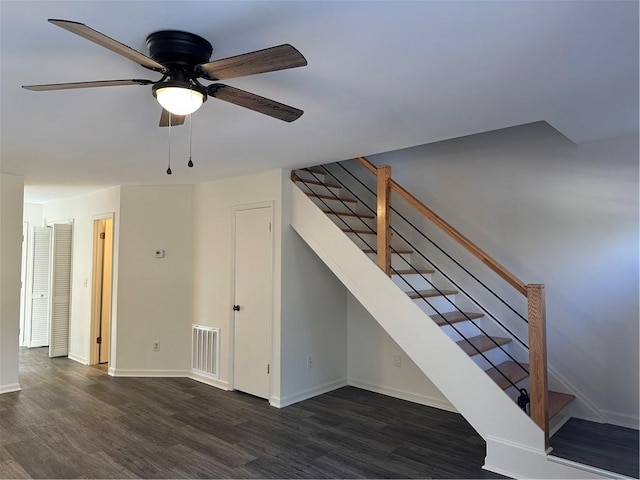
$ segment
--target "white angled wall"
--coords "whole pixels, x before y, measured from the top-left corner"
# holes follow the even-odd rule
[[[22,234],[23,200],[24,182],[23,177],[4,174],[0,174],[0,393],[15,391],[19,389],[18,376],[18,350],[20,306],[21,256]]]
[[[573,414],[638,428],[639,350],[638,167],[638,136],[633,136],[576,146],[546,123],[541,122],[368,157],[374,164],[391,164],[395,179],[443,218],[527,283],[542,283],[546,285],[549,361],[552,370],[571,384],[571,390],[582,398]]]

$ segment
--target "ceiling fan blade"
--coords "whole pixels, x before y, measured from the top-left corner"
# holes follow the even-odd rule
[[[163,108],[161,115],[159,126],[162,127],[169,127],[169,119],[171,116],[171,126],[175,126],[182,125],[185,120],[185,116],[173,114]]]
[[[95,43],[131,60],[146,68],[156,71],[162,71],[166,70],[165,66],[126,45],[119,42],[79,22],[55,19],[49,19],[48,21],[53,24],[65,29]]]
[[[231,86],[220,84],[214,84],[209,86],[209,95],[224,101],[250,109],[258,112],[287,122],[291,122],[299,118],[304,112],[298,109],[257,95]]]
[[[147,85],[155,83],[151,80],[137,79],[133,79],[131,80],[116,80],[96,81],[80,82],[53,84],[31,85],[23,85],[22,88],[34,91],[41,91],[60,90],[99,87],[135,85]]]
[[[244,76],[299,67],[307,65],[306,59],[299,51],[289,44],[285,44],[273,47],[215,61],[199,65],[197,68],[200,74],[205,78],[211,80],[222,80]]]

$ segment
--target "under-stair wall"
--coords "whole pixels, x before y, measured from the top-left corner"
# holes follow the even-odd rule
[[[449,411],[456,411],[452,405],[394,340],[386,332],[351,293],[347,293],[347,327],[348,379],[349,385],[412,402]]]

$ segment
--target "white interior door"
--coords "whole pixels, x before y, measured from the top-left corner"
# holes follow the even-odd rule
[[[48,345],[49,337],[49,307],[50,285],[51,247],[51,229],[46,227],[33,227],[33,259],[31,294],[31,309],[30,330],[28,338],[28,347],[40,347]]]
[[[50,322],[50,328],[49,357],[68,356],[71,283],[72,247],[73,226],[69,224],[53,224],[53,250],[51,295],[52,303]]]
[[[269,398],[270,391],[269,370],[271,343],[272,279],[272,252],[271,207],[235,210],[235,288],[234,355],[233,388],[263,398]]]

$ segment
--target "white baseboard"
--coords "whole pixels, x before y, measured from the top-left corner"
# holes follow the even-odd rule
[[[343,378],[335,381],[326,383],[322,385],[293,394],[282,398],[278,397],[271,397],[269,401],[271,406],[278,408],[282,408],[319,395],[329,392],[348,385],[347,379]]]
[[[606,418],[606,422],[615,425],[623,427],[630,428],[637,430],[639,429],[640,420],[638,416],[630,415],[612,411],[602,410]]]
[[[187,375],[187,377],[193,380],[224,390],[228,391],[229,387],[228,382],[206,375],[194,371],[190,371]]]
[[[489,435],[486,440],[486,453],[484,469],[513,478],[537,478],[560,479],[586,479],[623,478],[609,472],[574,462],[559,462],[554,458],[547,455],[545,451],[540,450]]]
[[[430,397],[412,392],[396,389],[388,386],[372,384],[359,379],[349,378],[349,385],[373,392],[416,403],[456,413],[458,413],[456,409],[449,403],[438,398]]]
[[[164,370],[146,369],[142,370],[132,369],[109,369],[109,375],[120,377],[188,377],[190,372],[185,370]]]
[[[580,471],[588,472],[597,476],[597,478],[602,478],[625,479],[632,480],[633,477],[628,477],[624,475],[612,472],[595,467],[583,464],[566,459],[549,455],[547,461],[571,467]]]
[[[87,358],[81,356],[74,353],[68,353],[68,358],[84,365],[89,365],[89,362]]]
[[[579,405],[573,405],[574,416],[602,423],[605,422],[605,417],[603,413],[594,402],[563,375],[551,366],[548,366],[548,374],[552,376],[557,381],[562,384],[566,392],[575,395],[576,399],[575,401]],[[575,412],[575,409],[582,410],[583,413]]]
[[[21,389],[20,385],[17,383],[13,384],[0,385],[0,394],[10,393],[20,391]]]

